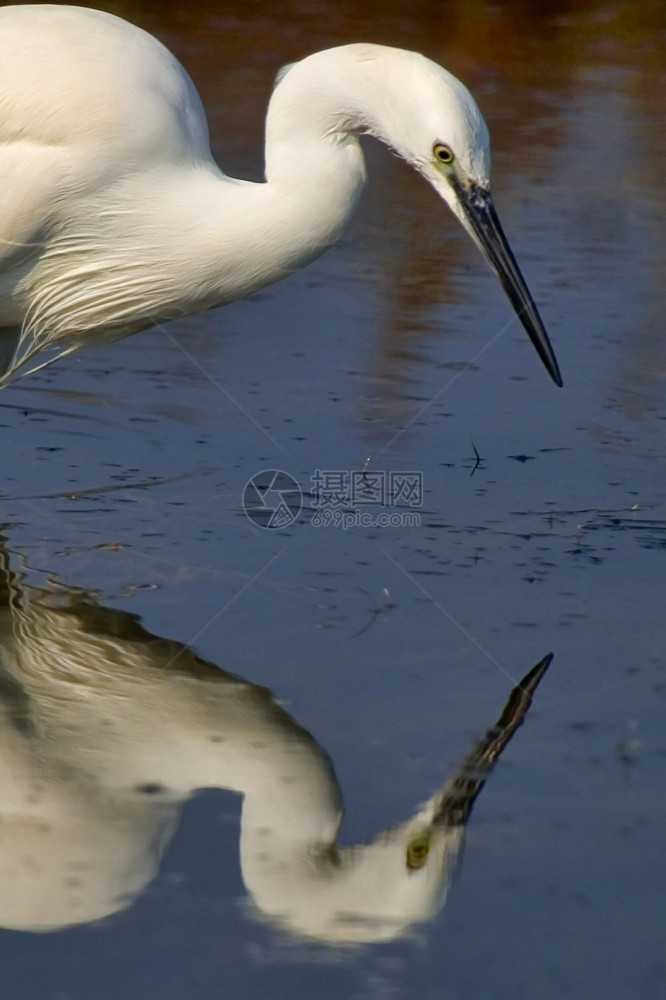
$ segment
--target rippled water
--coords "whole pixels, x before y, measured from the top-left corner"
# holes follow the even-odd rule
[[[466,79],[492,128],[495,203],[555,345],[566,385],[552,386],[474,248],[423,183],[382,149],[367,145],[371,181],[362,211],[340,245],[305,271],[249,300],[191,319],[61,363],[0,393],[3,441],[1,616],[4,805],[0,954],[7,997],[35,1000],[282,998],[656,998],[666,995],[663,941],[666,646],[664,599],[666,540],[663,158],[664,17],[658,4],[446,4],[396,4],[335,6],[324,1],[308,4],[163,7],[126,3],[112,9],[158,33],[186,63],[208,104],[216,154],[229,173],[259,177],[261,121],[273,74],[281,64],[322,46],[366,38],[423,50]],[[358,942],[343,948],[321,930],[321,910],[341,868],[328,848],[315,860],[298,846],[314,826],[325,840],[335,823],[336,787],[329,760],[345,801],[340,844],[362,844],[395,827],[376,877],[417,899],[377,944],[379,921],[345,913]],[[458,827],[441,844],[419,811],[499,716],[515,683],[550,650],[555,654],[525,719],[480,794],[467,829],[464,859],[442,908],[440,888],[455,867]],[[311,508],[317,473],[351,475],[410,472],[422,474],[422,506],[405,496],[386,512],[419,516],[395,526],[315,524]],[[247,519],[240,502],[248,479],[264,469],[283,469],[305,492],[304,512],[285,529],[263,530]],[[284,814],[286,882],[260,876],[240,854],[241,788],[248,792],[243,821],[251,829],[250,801]],[[296,928],[293,893],[304,876],[314,878],[310,909]],[[11,803],[32,788],[35,813],[18,823]]]

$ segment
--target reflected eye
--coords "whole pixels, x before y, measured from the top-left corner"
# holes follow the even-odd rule
[[[406,864],[408,869],[415,870],[422,868],[426,862],[429,851],[429,847],[430,837],[425,834],[414,839],[408,846],[406,856]]]
[[[433,147],[433,153],[436,159],[441,163],[448,165],[452,164],[455,158],[453,152],[449,146],[441,143],[436,143]]]

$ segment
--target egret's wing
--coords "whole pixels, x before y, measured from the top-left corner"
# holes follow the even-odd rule
[[[89,265],[96,272],[102,295],[109,295],[111,281],[99,276],[99,259],[110,274],[115,263],[110,259],[118,241],[111,239],[108,247],[91,246],[96,255],[93,264],[87,242],[95,243],[99,210],[105,208],[104,192],[120,180],[156,164],[202,164],[210,162],[207,122],[200,99],[188,75],[169,51],[151,36],[107,12],[49,4],[0,7],[0,386],[43,349],[46,364],[84,345],[87,338],[97,343],[133,332],[136,327],[122,321],[131,310],[124,296],[120,321],[114,314],[113,332],[98,334],[92,313],[79,322],[60,321],[63,303],[82,314],[81,297],[94,298],[100,289],[89,280]],[[121,288],[132,278],[123,272]],[[107,303],[96,312],[108,314]]]
[[[57,191],[57,179],[62,169],[63,152],[58,149],[41,147],[28,141],[6,141],[8,129],[2,120],[3,103],[0,98],[0,302],[4,299],[21,272],[16,270],[29,258],[38,254],[42,249],[45,230]],[[0,313],[0,324],[4,317]]]

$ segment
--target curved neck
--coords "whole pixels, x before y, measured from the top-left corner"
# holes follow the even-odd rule
[[[359,82],[357,60],[321,53],[289,69],[272,94],[266,121],[266,182],[254,183],[225,176],[211,158],[199,156],[184,162],[155,163],[149,171],[123,172],[108,185],[98,184],[83,196],[78,221],[65,220],[48,251],[24,278],[22,289],[28,334],[20,365],[39,349],[41,329],[61,338],[76,334],[78,345],[104,328],[110,340],[172,318],[242,298],[300,269],[337,241],[356,207],[367,175],[358,133],[375,130],[353,106],[353,89],[368,93]]]
[[[187,217],[201,220],[194,230],[184,216],[180,232],[190,236],[195,251],[188,260],[217,261],[218,266],[204,276],[204,293],[211,301],[222,302],[238,298],[280,279],[307,264],[338,240],[357,205],[366,179],[365,164],[358,133],[374,130],[349,95],[362,88],[354,82],[355,59],[341,67],[339,56],[333,60],[328,53],[321,53],[287,70],[273,92],[267,112],[265,146],[265,183],[255,183],[224,177],[213,163],[197,170],[190,192],[199,202],[186,208]],[[159,212],[164,212],[164,192],[162,188]]]

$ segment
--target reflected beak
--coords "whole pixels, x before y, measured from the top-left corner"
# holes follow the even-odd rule
[[[536,307],[512,253],[497,216],[489,191],[476,185],[467,188],[454,176],[451,181],[456,194],[463,220],[491,267],[497,275],[502,286],[543,363],[554,382],[559,386],[563,384],[557,360]]]

